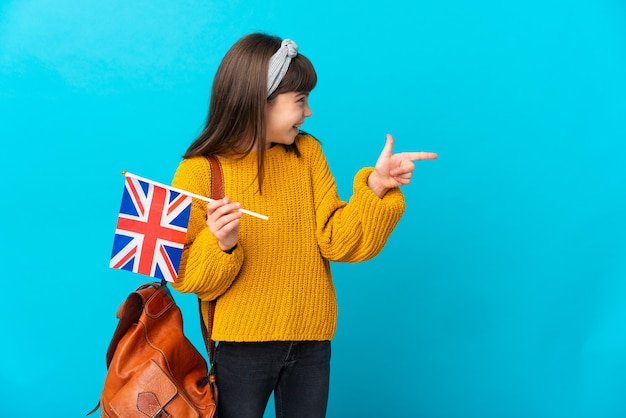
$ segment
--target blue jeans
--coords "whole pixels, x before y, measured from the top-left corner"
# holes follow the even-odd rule
[[[274,391],[276,418],[325,418],[328,399],[331,349],[329,341],[306,341],[304,342],[277,342],[243,343],[220,342],[217,347],[215,365],[217,384],[219,392],[218,407],[218,418],[262,418],[270,396]]]

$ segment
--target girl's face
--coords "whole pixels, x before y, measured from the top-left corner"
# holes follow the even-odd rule
[[[272,101],[267,103],[265,116],[266,120],[266,138],[268,147],[271,143],[278,144],[291,145],[298,134],[300,126],[304,123],[305,118],[311,116],[312,112],[308,103],[308,93],[296,92],[289,92],[278,94]]]

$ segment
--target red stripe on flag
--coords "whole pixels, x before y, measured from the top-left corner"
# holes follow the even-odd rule
[[[125,257],[124,257],[117,263],[112,267],[114,268],[118,268],[118,269],[125,265],[127,261],[131,259],[136,253],[137,249],[136,245],[131,251],[127,253]]]
[[[175,269],[173,267],[171,262],[170,261],[169,256],[166,252],[163,246],[161,246],[159,250],[166,263],[169,273],[169,277],[175,278],[177,277],[177,273]]]
[[[128,177],[126,178],[127,184],[128,184],[140,212],[140,216],[142,216],[145,214],[145,210],[138,192],[135,187],[135,185],[132,180],[132,179]]]
[[[187,200],[187,196],[180,194],[171,205],[168,210],[167,214],[168,216],[173,212],[182,204]]]

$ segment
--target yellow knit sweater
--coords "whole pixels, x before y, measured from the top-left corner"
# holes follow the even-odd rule
[[[255,342],[266,341],[331,340],[336,328],[337,308],[329,261],[357,262],[370,259],[380,252],[406,207],[400,189],[392,189],[381,200],[367,187],[367,179],[373,168],[364,168],[355,175],[353,195],[348,204],[341,200],[319,142],[307,135],[300,135],[297,139],[300,157],[278,145],[267,150],[262,194],[258,193],[256,153],[252,153],[243,159],[220,159],[224,178],[225,195],[241,203],[243,208],[269,216],[268,221],[245,215],[241,218],[238,245],[231,255],[221,251],[206,224],[206,202],[194,198],[178,281],[172,286],[182,292],[194,292],[205,302],[218,297],[212,335],[215,341]],[[173,186],[201,195],[210,196],[210,165],[205,158],[195,157],[181,161],[173,180]]]

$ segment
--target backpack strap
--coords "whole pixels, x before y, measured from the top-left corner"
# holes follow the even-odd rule
[[[216,300],[208,301],[208,307],[207,318],[208,328],[203,319],[202,301],[198,298],[201,328],[211,367],[211,372],[212,374],[214,365],[216,342],[211,338],[216,302]],[[223,174],[220,163],[216,156],[212,155],[205,156],[210,164],[211,176],[211,198],[216,200],[224,197],[224,181]]]

